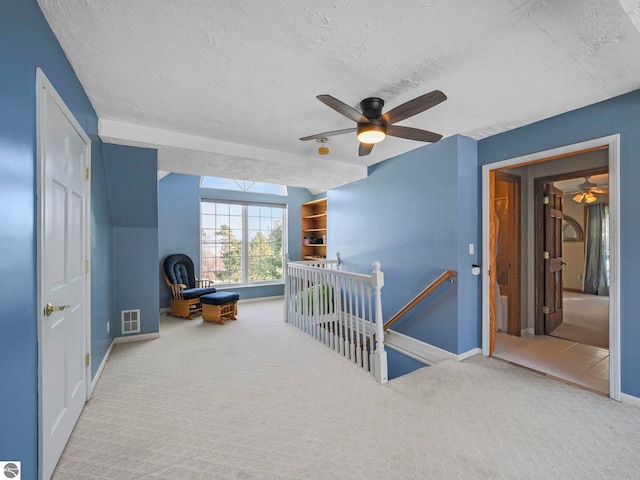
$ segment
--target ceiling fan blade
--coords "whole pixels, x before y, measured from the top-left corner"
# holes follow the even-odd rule
[[[347,133],[351,133],[357,131],[356,127],[353,128],[343,129],[312,135],[300,138],[300,140],[304,141],[318,139]]]
[[[438,90],[433,91],[413,99],[387,112],[380,117],[387,125],[390,125],[420,113],[440,103],[447,99],[446,95],[442,92]]]
[[[360,143],[359,146],[359,156],[365,156],[369,154],[372,150],[375,144],[368,144]]]
[[[607,188],[603,188],[595,187],[597,188],[593,188],[590,190],[592,193],[603,194],[609,194],[609,189]]]
[[[386,127],[386,133],[391,136],[413,140],[434,143],[438,141],[442,138],[442,135],[427,131],[408,127],[391,125]]]
[[[325,104],[339,113],[352,120],[356,122],[368,122],[368,120],[359,112],[353,108],[341,101],[330,95],[324,94],[322,95],[318,95],[316,98]]]

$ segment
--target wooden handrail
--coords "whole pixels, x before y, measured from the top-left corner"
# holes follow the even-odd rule
[[[447,280],[456,276],[456,272],[452,270],[446,270],[401,310],[383,325],[383,331],[386,331],[410,310],[427,296],[437,289],[442,284]]]

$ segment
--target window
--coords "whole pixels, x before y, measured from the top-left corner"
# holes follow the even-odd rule
[[[283,282],[283,239],[286,238],[285,229],[286,207],[281,205],[229,202],[201,199],[201,245],[202,277],[210,279],[217,285],[245,285],[269,282]]]
[[[203,176],[201,179],[201,188],[207,188],[246,192],[287,196],[287,191],[285,185],[258,182],[221,178],[217,177]]]

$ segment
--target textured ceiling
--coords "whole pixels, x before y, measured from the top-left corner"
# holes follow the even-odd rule
[[[358,157],[355,134],[331,137],[329,156],[319,157],[316,142],[300,142],[299,137],[356,125],[314,98],[327,93],[358,109],[361,98],[377,95],[386,101],[385,111],[431,90],[441,89],[449,100],[400,124],[448,135],[462,134],[479,139],[640,88],[640,26],[637,0],[482,0],[399,0],[391,1],[343,0],[270,0],[37,0],[71,62],[100,118],[100,134],[104,141],[159,148],[159,170],[285,183],[320,191],[366,176],[366,166],[424,145],[413,141],[390,137],[376,146],[370,156]]]

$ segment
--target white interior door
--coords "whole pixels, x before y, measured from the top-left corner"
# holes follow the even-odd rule
[[[40,312],[39,318],[40,380],[39,390],[40,404],[40,473],[42,478],[50,478],[87,399],[87,385],[90,375],[86,356],[89,312],[88,293],[89,289],[88,260],[88,211],[89,185],[87,168],[90,160],[90,141],[42,73],[38,70],[39,225],[39,248]]]

